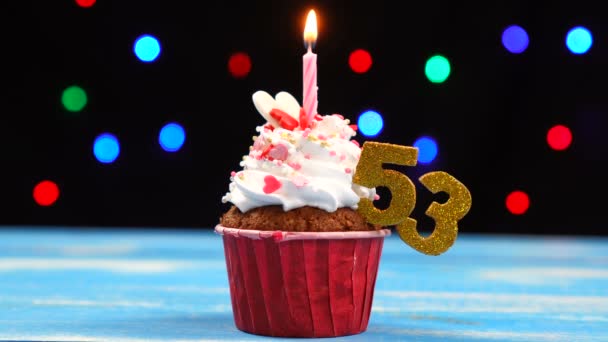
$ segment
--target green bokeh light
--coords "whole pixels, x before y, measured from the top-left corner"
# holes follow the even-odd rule
[[[448,77],[451,70],[449,61],[444,57],[440,55],[435,55],[427,60],[425,67],[425,74],[429,81],[433,83],[441,83],[445,81]]]
[[[69,87],[64,90],[61,99],[63,105],[68,111],[75,112],[79,112],[84,108],[87,103],[87,97],[86,93],[83,89],[78,86],[74,85]]]

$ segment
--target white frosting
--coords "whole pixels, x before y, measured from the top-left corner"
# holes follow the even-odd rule
[[[243,157],[242,170],[233,173],[230,178],[229,192],[222,198],[222,203],[231,202],[243,212],[258,207],[270,205],[281,205],[285,211],[305,206],[315,207],[331,212],[343,207],[357,208],[360,198],[368,198],[373,201],[376,196],[375,189],[366,188],[352,183],[352,178],[362,150],[351,138],[357,134],[348,121],[338,114],[318,116],[303,129],[299,126],[291,129],[280,127],[279,121],[269,113],[272,109],[279,109],[297,121],[300,116],[300,105],[289,93],[281,92],[274,99],[268,94],[259,90],[252,97],[256,107],[267,123],[256,128],[259,135],[255,137],[249,153]]]

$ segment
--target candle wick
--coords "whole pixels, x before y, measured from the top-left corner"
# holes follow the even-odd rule
[[[305,45],[307,49],[308,54],[309,53],[312,53],[312,43],[310,41],[306,41]]]

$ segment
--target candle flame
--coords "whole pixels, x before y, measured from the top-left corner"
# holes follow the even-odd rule
[[[307,16],[304,32],[304,40],[306,44],[310,46],[311,45],[316,42],[317,36],[318,35],[317,30],[317,22],[316,15],[314,10],[310,10]]]

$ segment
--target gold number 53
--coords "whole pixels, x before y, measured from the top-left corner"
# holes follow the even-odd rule
[[[383,210],[376,208],[370,199],[361,199],[358,210],[371,223],[386,226],[395,225],[398,233],[402,240],[413,248],[420,252],[431,255],[438,255],[448,250],[454,244],[458,231],[457,222],[466,215],[470,208],[472,199],[469,190],[455,178],[447,173],[442,171],[429,172],[420,177],[419,181],[432,193],[446,192],[449,196],[448,200],[444,203],[432,202],[425,212],[430,217],[436,222],[432,233],[427,237],[423,237],[418,233],[416,220],[410,217],[415,205],[416,197],[415,187],[410,178],[400,172],[383,168],[384,163],[408,166],[416,166],[418,150],[413,147],[385,143],[371,142],[364,142],[361,155],[353,179],[354,183],[371,188],[383,186],[391,192],[391,200],[389,206]]]

